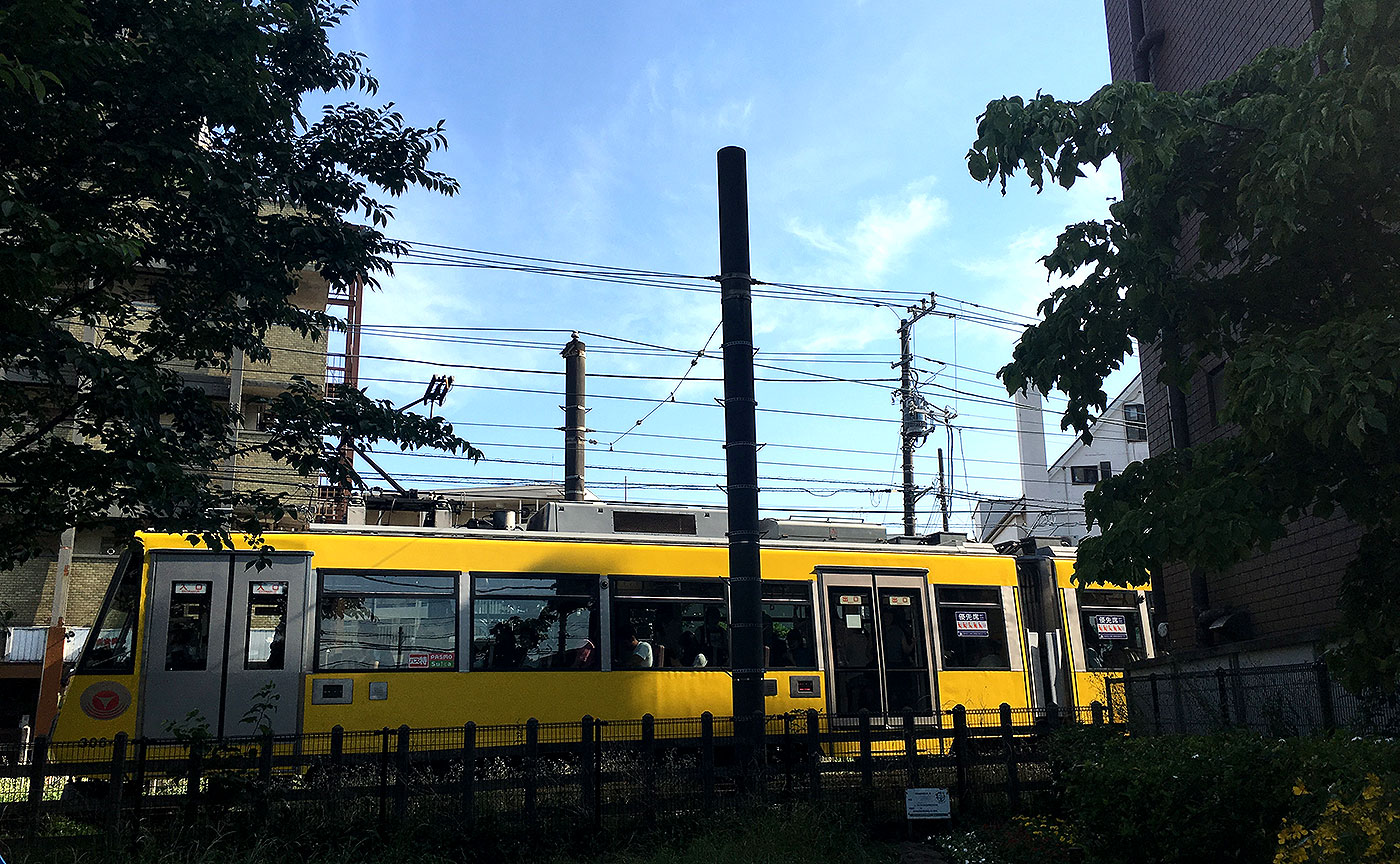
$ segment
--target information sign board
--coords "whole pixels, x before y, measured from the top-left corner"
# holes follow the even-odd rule
[[[948,789],[939,787],[906,789],[906,819],[951,819],[951,806]]]

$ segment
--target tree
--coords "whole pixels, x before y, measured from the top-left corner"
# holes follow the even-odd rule
[[[442,126],[412,127],[391,106],[328,105],[308,119],[307,97],[343,89],[374,95],[378,88],[361,55],[331,50],[327,33],[354,4],[303,0],[260,3],[226,0],[15,0],[0,11],[0,277],[0,370],[0,568],[52,549],[52,537],[67,527],[111,526],[181,531],[226,543],[230,530],[256,531],[292,512],[292,490],[231,490],[218,480],[233,454],[259,450],[290,465],[305,479],[324,471],[334,483],[348,478],[335,443],[345,439],[480,454],[441,420],[401,413],[350,388],[327,396],[320,385],[296,379],[262,409],[266,435],[235,442],[238,408],[209,397],[180,372],[226,371],[238,351],[252,363],[269,359],[268,333],[277,327],[318,338],[339,321],[291,302],[300,285],[313,278],[339,286],[390,272],[389,258],[404,248],[381,232],[393,210],[383,199],[417,186],[451,195],[458,184],[426,166],[432,152],[447,145]]]
[[[1043,263],[1060,284],[1040,306],[1042,320],[1026,331],[1000,374],[1009,391],[1061,389],[1069,400],[1061,424],[1084,435],[1108,400],[1101,383],[1139,344],[1162,343],[1165,383],[1184,388],[1206,358],[1226,358],[1221,418],[1236,434],[1136,463],[1086,496],[1087,518],[1103,532],[1079,547],[1078,579],[1125,583],[1170,561],[1218,572],[1270,547],[1302,516],[1343,513],[1365,531],[1359,554],[1344,575],[1340,600],[1346,626],[1331,648],[1352,684],[1394,686],[1400,669],[1400,458],[1400,325],[1395,306],[1400,284],[1400,7],[1376,0],[1329,2],[1323,26],[1301,49],[1270,49],[1233,75],[1186,93],[1159,92],[1149,84],[1119,81],[1080,103],[1045,96],[994,100],[982,117],[967,161],[973,178],[1002,185],[1019,170],[1041,191],[1047,179],[1069,188],[1087,165],[1098,167],[1112,155],[1123,169],[1126,193],[1104,220],[1068,225]]]

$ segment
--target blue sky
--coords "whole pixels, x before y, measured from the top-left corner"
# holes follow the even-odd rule
[[[766,515],[848,515],[898,525],[899,476],[897,411],[892,403],[898,308],[931,291],[960,318],[926,317],[917,325],[915,349],[926,399],[953,409],[953,526],[968,528],[971,495],[1019,495],[1012,410],[992,373],[1008,360],[1016,329],[979,323],[978,314],[1019,321],[966,303],[1028,315],[1049,289],[1037,260],[1065,223],[1102,216],[1120,184],[1113,166],[1075,187],[1038,196],[1019,183],[1006,196],[969,178],[963,160],[988,99],[1043,90],[1065,98],[1086,98],[1109,78],[1101,4],[885,2],[735,3],[728,2],[494,3],[367,0],[335,33],[337,47],[364,52],[381,83],[380,95],[419,125],[445,119],[451,145],[433,164],[462,182],[456,198],[414,193],[400,200],[388,233],[410,241],[609,267],[708,277],[718,271],[714,153],[728,144],[747,149],[753,276],[766,282],[830,286],[804,302],[761,297],[754,303],[757,361],[781,368],[758,371],[761,501]],[[649,501],[723,504],[719,359],[702,359],[669,402],[636,427],[635,422],[668,396],[719,322],[719,295],[686,289],[714,283],[668,279],[665,287],[576,279],[504,269],[403,264],[366,303],[361,379],[371,394],[400,403],[417,397],[431,374],[452,374],[458,384],[440,411],[489,456],[480,464],[423,456],[386,457],[386,466],[415,488],[562,480],[562,346],[576,329],[589,347],[589,486],[603,498]],[[917,453],[919,484],[934,483],[942,428]],[[920,503],[919,526],[937,528],[931,495]],[[1053,435],[1046,449],[1053,460],[1070,438]],[[848,300],[889,297],[885,308]]]

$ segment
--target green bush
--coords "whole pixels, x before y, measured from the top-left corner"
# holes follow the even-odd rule
[[[1270,739],[1245,733],[1205,736],[1123,737],[1094,730],[1068,730],[1052,741],[1051,750],[1057,780],[1059,812],[1089,864],[1190,864],[1212,862],[1271,863],[1280,847],[1280,832],[1287,818],[1293,824],[1316,824],[1315,804],[1306,796],[1296,795],[1294,789],[1349,789],[1363,782],[1368,773],[1394,771],[1400,764],[1400,750],[1394,742],[1344,738]]]

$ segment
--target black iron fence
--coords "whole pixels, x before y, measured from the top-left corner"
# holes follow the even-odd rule
[[[1277,736],[1303,735],[1342,729],[1360,733],[1393,734],[1400,729],[1400,704],[1393,695],[1350,693],[1332,678],[1324,662],[1286,665],[1188,670],[1176,669],[1130,672],[1123,680],[1127,709],[1124,719],[1134,733],[1174,733],[1203,734],[1231,729],[1247,729]]]
[[[413,814],[442,813],[457,829],[469,834],[482,819],[533,827],[596,825],[710,814],[760,801],[850,805],[871,819],[902,819],[906,788],[947,787],[955,812],[1016,810],[1050,788],[1049,770],[1041,748],[1044,732],[1065,723],[1112,723],[1112,714],[1098,706],[1056,715],[1008,708],[891,717],[819,715],[815,710],[767,718],[767,757],[759,764],[738,764],[732,718],[601,720],[585,716],[580,722],[420,729],[408,728],[202,740],[118,739],[98,742],[52,743],[42,738],[0,755],[0,835],[30,835],[55,818],[81,823],[93,832],[136,840],[151,825],[179,818],[194,823],[235,813],[254,816],[300,808],[385,825]]]

